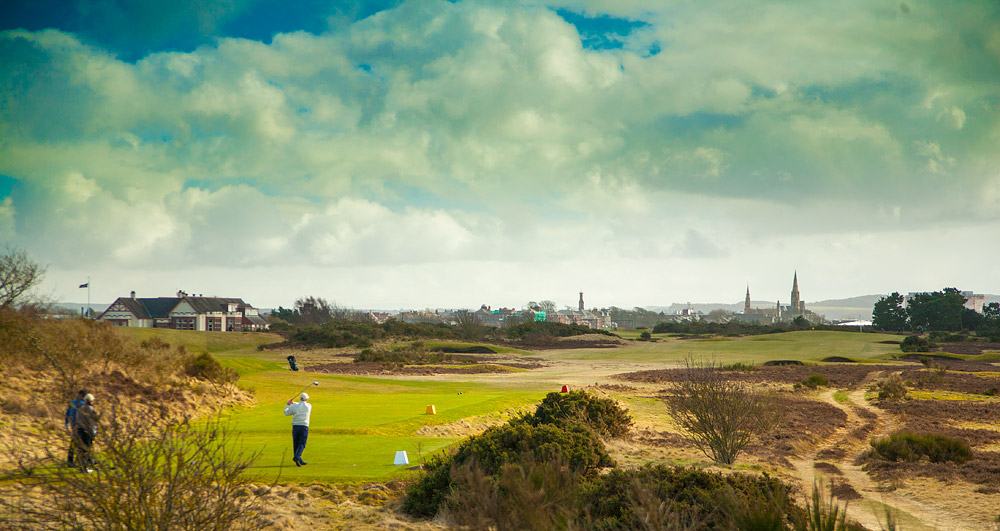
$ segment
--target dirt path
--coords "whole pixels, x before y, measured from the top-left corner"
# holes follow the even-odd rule
[[[831,479],[841,492],[854,490],[862,499],[852,500],[848,506],[848,517],[870,529],[885,529],[887,508],[895,515],[900,529],[911,530],[936,530],[975,531],[984,529],[982,522],[970,521],[970,514],[934,501],[945,497],[925,497],[918,499],[874,481],[856,462],[858,457],[869,448],[868,440],[885,436],[901,427],[899,421],[883,410],[869,404],[865,398],[865,386],[848,392],[846,401],[837,401],[834,390],[826,391],[820,396],[821,400],[838,408],[847,415],[847,423],[801,458],[792,460],[797,478],[801,481],[804,492],[810,492],[814,483],[822,484],[828,493]]]

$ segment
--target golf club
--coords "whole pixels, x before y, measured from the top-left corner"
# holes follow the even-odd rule
[[[315,381],[308,385],[307,385],[293,396],[291,400],[295,400],[293,399],[298,396],[307,389],[311,386],[318,386],[319,382]]]

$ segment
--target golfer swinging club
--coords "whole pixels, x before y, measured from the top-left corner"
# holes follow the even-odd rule
[[[284,412],[284,416],[293,416],[292,423],[293,450],[294,454],[293,460],[297,466],[302,466],[307,464],[301,457],[307,442],[311,410],[311,404],[308,403],[309,396],[306,392],[302,392],[299,396],[300,400],[298,403],[293,403],[293,398],[288,400]]]

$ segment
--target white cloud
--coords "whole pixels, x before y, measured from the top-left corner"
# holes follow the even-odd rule
[[[995,90],[974,63],[995,51],[996,36],[984,50],[948,36],[974,30],[975,5],[937,13],[938,6],[914,6],[911,12],[860,1],[837,4],[674,4],[584,1],[563,2],[571,9],[639,18],[650,24],[626,39],[624,50],[585,49],[575,28],[547,7],[474,2],[413,1],[322,35],[276,34],[271,44],[226,38],[188,53],[156,53],[130,64],[60,31],[4,32],[0,79],[6,88],[0,107],[0,173],[18,178],[23,189],[0,204],[0,230],[66,271],[79,262],[137,267],[275,267],[290,261],[372,278],[363,268],[381,268],[384,277],[406,283],[400,268],[418,268],[429,285],[444,285],[433,267],[478,286],[461,267],[527,272],[571,257],[609,269],[636,268],[634,296],[668,264],[689,281],[698,275],[697,263],[712,263],[708,271],[742,278],[767,274],[763,263],[792,259],[800,251],[815,252],[808,265],[833,272],[831,246],[867,259],[880,259],[879,245],[893,231],[918,234],[939,225],[975,227],[996,212],[995,142],[1000,130],[1000,110],[990,107]],[[586,268],[558,288],[574,292]],[[721,257],[756,264],[742,269],[722,264]],[[662,51],[645,57],[654,40]]]

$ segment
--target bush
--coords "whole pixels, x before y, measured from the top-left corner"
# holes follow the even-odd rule
[[[685,468],[677,468],[661,465],[648,465],[637,469],[627,470],[616,469],[590,481],[581,490],[581,505],[586,508],[592,521],[585,527],[596,529],[784,529],[784,520],[796,516],[797,510],[790,500],[790,490],[778,480],[767,476],[753,476],[741,474],[720,474]],[[651,515],[660,525],[647,525]],[[676,524],[687,522],[687,526],[670,526],[671,520]],[[654,500],[653,508],[643,500]]]
[[[804,380],[803,385],[812,389],[815,389],[821,386],[827,386],[828,382],[826,378],[822,376],[817,374],[813,374],[808,377]]]
[[[884,459],[891,461],[907,461],[914,462],[926,457],[932,463],[952,462],[958,464],[962,464],[972,459],[971,448],[963,441],[937,434],[917,433],[904,431],[895,433],[884,439],[876,440],[871,442],[875,454]]]
[[[519,462],[529,456],[538,463],[561,458],[575,473],[592,474],[599,468],[614,465],[593,429],[579,423],[531,425],[522,418],[507,424],[489,428],[481,434],[467,439],[452,456],[432,459],[425,467],[429,473],[409,488],[402,508],[408,515],[428,517],[436,514],[452,489],[451,470],[469,463],[475,463],[486,475],[497,476],[505,465]]]
[[[931,344],[927,339],[920,336],[907,336],[901,343],[900,347],[903,352],[930,352]]]
[[[206,352],[191,358],[184,364],[184,372],[189,376],[203,380],[219,384],[235,383],[239,379],[239,375],[235,370],[226,368],[221,365],[219,361]]]
[[[563,461],[576,474],[589,475],[599,468],[613,465],[598,436],[622,437],[630,431],[632,421],[627,412],[611,400],[594,397],[581,390],[568,393],[550,393],[537,407],[535,413],[510,422],[504,425],[491,427],[478,436],[472,436],[460,445],[452,456],[434,456],[425,463],[426,474],[409,488],[403,504],[403,511],[414,516],[429,517],[435,515],[452,490],[454,469],[473,463],[485,475],[498,478],[505,465],[520,463],[522,473],[531,468],[525,463],[540,464],[555,460]]]
[[[563,424],[567,422],[582,422],[602,436],[618,438],[625,437],[631,429],[633,422],[627,411],[618,405],[614,400],[595,397],[583,391],[574,391],[566,393],[549,393],[538,406],[533,414],[525,419],[532,425],[551,424]]]
[[[644,330],[640,333],[639,338],[639,340],[646,341],[650,341],[652,338],[652,336],[648,330]]]
[[[0,508],[12,511],[16,518],[3,521],[3,529],[110,529],[247,530],[260,529],[267,523],[262,515],[262,491],[251,489],[263,479],[248,472],[261,454],[244,452],[235,436],[218,417],[205,422],[192,423],[146,411],[131,408],[131,403],[108,404],[97,440],[103,451],[97,454],[93,474],[79,473],[76,469],[52,465],[64,461],[65,455],[56,455],[46,446],[38,457],[38,448],[25,449],[16,461],[20,467],[13,493],[6,487],[0,487]]]
[[[878,396],[879,400],[901,400],[905,398],[907,393],[907,388],[900,375],[894,374],[886,378],[877,382]]]

